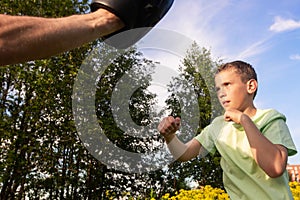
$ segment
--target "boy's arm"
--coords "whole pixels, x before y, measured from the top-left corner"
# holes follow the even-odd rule
[[[164,136],[165,140],[170,151],[176,160],[183,161],[187,161],[199,155],[201,147],[201,145],[196,139],[192,139],[192,140],[185,144],[179,140],[175,133],[180,127],[180,119],[179,117],[174,119],[174,117],[170,116],[165,118],[164,118],[160,124],[159,123],[158,129],[162,136]]]
[[[103,9],[100,9],[95,12],[81,15],[73,15],[68,17],[58,18],[49,18],[25,16],[14,16],[2,14],[0,16],[0,66],[10,64],[14,64],[27,61],[44,58],[75,48],[116,31],[120,29],[124,26],[123,22],[113,14]]]
[[[227,121],[231,120],[242,125],[243,126],[247,136],[253,155],[256,162],[270,177],[275,178],[282,175],[286,169],[288,154],[287,149],[283,146],[278,144],[274,144],[265,137],[259,130],[248,115],[236,110],[227,110],[224,116]]]

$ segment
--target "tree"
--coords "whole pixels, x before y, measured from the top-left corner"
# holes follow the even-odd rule
[[[129,187],[129,183],[124,181],[116,183],[110,178],[120,173],[127,181],[129,176],[108,168],[102,163],[93,157],[82,144],[74,124],[71,100],[74,82],[81,64],[94,47],[101,44],[96,42],[74,50],[57,55],[49,59],[39,60],[1,68],[1,91],[0,95],[1,101],[1,114],[0,129],[1,133],[0,178],[0,199],[23,199],[27,197],[31,199],[39,198],[60,199],[97,199],[105,196],[105,191],[115,185],[121,186],[119,191]],[[103,76],[99,83],[99,102],[108,111],[103,115],[99,114],[99,123],[102,123],[104,128],[109,130],[107,135],[124,149],[128,143],[132,145],[128,148],[137,152],[146,150],[137,146],[135,139],[127,135],[123,135],[115,124],[111,125],[112,120],[109,111],[110,107],[105,107],[110,101],[110,93],[105,93],[112,90],[117,81],[132,64],[142,65],[146,60],[140,59],[141,55],[132,50],[115,61]],[[4,1],[1,8],[3,13],[25,15],[58,17],[78,13],[87,13],[87,1],[33,1]],[[151,94],[145,94],[141,87],[132,96],[130,104],[132,118],[137,122],[147,123],[147,110],[150,105]],[[132,179],[131,187],[135,184],[135,174]],[[138,112],[141,106],[146,113]],[[143,68],[136,72],[143,73]],[[117,70],[117,76],[113,71]]]
[[[90,48],[90,44],[82,47],[45,60],[40,60],[0,68],[1,97],[1,113],[0,130],[1,134],[0,175],[0,199],[42,198],[47,196],[51,199],[85,197],[91,196],[93,186],[85,184],[85,180],[90,180],[87,172],[95,167],[93,159],[82,146],[78,137],[72,120],[71,103],[72,86],[79,66]],[[86,12],[88,8],[87,1],[18,1],[1,1],[1,13],[24,15],[60,17]]]
[[[214,91],[214,71],[221,61],[214,61],[211,57],[210,51],[204,48],[201,49],[196,43],[193,43],[190,49],[188,49],[187,53],[182,62],[180,77],[175,80],[169,87],[171,94],[167,102],[169,109],[173,109],[173,116],[182,116],[182,109],[186,108],[179,103],[186,104],[191,101],[191,95],[187,95],[185,94],[195,93],[197,97],[197,101],[199,108],[199,115],[195,115],[193,110],[185,110],[185,117],[192,121],[194,117],[199,117],[198,131],[195,131],[195,136],[200,133],[202,129],[210,123],[212,119],[222,113],[222,109]],[[175,162],[170,165],[167,175],[168,184],[172,191],[177,191],[180,189],[189,189],[188,182],[193,181],[197,182],[201,185],[209,184],[215,187],[223,187],[222,178],[222,171],[219,164],[220,159],[220,155],[217,153],[213,156],[208,153],[205,157],[198,157],[185,163]],[[192,85],[182,84],[186,80]],[[187,129],[187,131],[192,132],[192,127]],[[172,91],[176,91],[177,94],[175,95]]]
[[[114,192],[116,196],[121,196],[124,191],[133,190],[136,196],[147,197],[153,189],[158,196],[173,187],[173,181],[176,177],[176,185],[184,183],[184,177],[204,177],[196,173],[204,173],[204,167],[195,171],[195,175],[187,173],[192,165],[186,166],[174,163],[169,171],[161,170],[138,174],[131,174],[111,169],[94,157],[83,145],[75,125],[72,107],[73,86],[83,61],[91,53],[94,48],[98,48],[103,43],[95,42],[44,60],[38,60],[0,68],[0,184],[0,199],[96,199],[105,198],[106,191]],[[117,83],[121,83],[119,89],[130,87],[130,82],[123,82],[122,78],[129,70],[134,69],[130,75],[136,82],[141,83],[132,94],[129,100],[125,98],[121,100],[120,105],[128,105],[130,117],[135,124],[143,126],[151,123],[151,114],[155,95],[147,91],[154,65],[153,61],[145,60],[142,54],[133,48],[122,54],[109,65],[98,81],[95,102],[98,122],[103,128],[106,136],[118,147],[127,151],[140,153],[149,152],[154,152],[163,145],[163,139],[157,134],[140,138],[124,132],[116,122],[120,121],[129,127],[126,120],[114,119],[113,110],[122,108],[121,106],[115,107],[111,104],[113,91],[116,87]],[[87,0],[80,1],[68,0],[61,1],[55,0],[35,0],[21,1],[2,0],[1,5],[1,13],[50,17],[58,17],[84,13],[88,12]],[[201,109],[201,128],[208,123],[212,113],[218,113],[209,106],[214,99],[208,99],[208,90],[196,70],[206,67],[209,72],[216,63],[212,62],[207,51],[200,51],[195,45],[184,60],[182,74],[188,81],[192,77],[196,77],[193,82],[199,97],[198,101]],[[170,103],[175,107],[176,98],[170,98]],[[170,88],[177,89],[176,81]],[[178,170],[183,171],[180,175],[174,171]],[[195,167],[200,166],[197,162],[193,162]],[[138,134],[138,130],[132,130]],[[107,49],[102,50],[110,53]],[[208,77],[212,73],[207,73]],[[214,176],[209,176],[212,180]]]
[[[158,132],[152,128],[149,130],[158,133],[139,137],[142,133],[140,127],[152,124],[155,119],[151,118],[154,104],[154,94],[150,93],[147,89],[151,81],[151,75],[154,71],[156,66],[154,62],[143,58],[142,52],[138,52],[134,47],[132,49],[121,54],[103,73],[99,80],[96,94],[97,116],[105,135],[120,149],[130,152],[141,154],[148,152],[154,152],[163,145],[163,141]],[[113,195],[118,197],[129,191],[133,195],[137,197],[146,198],[149,193],[154,189],[159,192],[162,188],[159,186],[162,182],[161,178],[162,170],[151,172],[141,170],[142,174],[137,167],[135,173],[128,173],[119,170],[109,169],[105,175],[106,179],[105,183],[107,191]],[[135,166],[127,165],[126,160],[123,162],[117,159],[117,165],[124,166],[124,171],[127,168],[134,168]],[[121,91],[117,98],[118,104],[113,105],[113,93],[117,91]],[[103,149],[103,151],[117,155],[120,153],[116,150]],[[96,63],[101,62],[101,57]],[[114,111],[119,111],[115,116]],[[121,153],[120,157],[126,156]],[[158,147],[155,143],[159,143]]]

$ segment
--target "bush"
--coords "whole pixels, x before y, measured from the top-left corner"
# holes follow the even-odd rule
[[[218,188],[214,188],[209,185],[207,185],[198,189],[186,190],[180,190],[179,193],[176,194],[176,196],[168,197],[170,196],[169,193],[166,194],[160,199],[165,200],[196,200],[200,199],[215,200],[229,200],[229,197],[227,193],[223,190]]]
[[[187,190],[180,190],[180,192],[176,194],[176,196],[169,197],[169,193],[166,194],[160,199],[165,200],[191,200],[196,199],[215,200],[228,200],[230,199],[227,193],[223,190],[216,188],[212,188],[212,187],[208,185],[199,189]],[[289,184],[294,200],[300,200],[300,183],[298,182],[290,182]]]
[[[171,196],[169,192],[165,194],[160,198],[155,198],[155,194],[151,193],[149,198],[135,198],[131,197],[130,193],[124,194],[123,198],[120,199],[137,200],[141,199],[150,200],[200,200],[198,199],[205,200],[228,200],[230,199],[228,194],[223,190],[218,188],[214,188],[209,185],[204,186],[197,189],[186,190],[182,189],[175,193],[175,196]],[[290,182],[289,184],[294,200],[300,200],[300,183],[298,182]],[[118,199],[114,197],[113,196],[113,195],[108,192],[107,191],[106,196],[109,199]]]
[[[289,183],[291,190],[292,194],[294,198],[294,200],[300,200],[300,183],[298,182],[291,182]]]

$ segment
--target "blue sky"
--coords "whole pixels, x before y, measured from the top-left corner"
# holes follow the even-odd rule
[[[175,0],[172,8],[162,21],[156,26],[159,28],[168,29],[181,33],[194,40],[200,45],[210,50],[212,54],[213,58],[222,58],[225,62],[240,59],[248,62],[252,64],[257,72],[259,80],[259,90],[255,103],[258,108],[274,108],[286,115],[288,125],[297,148],[300,150],[300,109],[299,105],[300,99],[300,0],[267,0],[263,1],[257,0],[216,0],[212,1],[202,0]],[[294,164],[300,164],[300,154],[289,158],[289,163]]]

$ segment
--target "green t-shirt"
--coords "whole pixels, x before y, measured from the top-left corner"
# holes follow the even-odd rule
[[[271,178],[258,166],[253,157],[246,134],[242,126],[233,122],[225,122],[223,116],[217,118],[198,135],[195,137],[205,149],[212,153],[218,150],[222,157],[221,160],[221,166],[223,170],[223,176],[224,186],[231,199],[241,200],[245,199],[280,200],[284,200],[293,199],[292,195],[289,188],[289,179],[287,171],[281,176],[277,178]],[[256,115],[251,118],[263,135],[275,144],[281,144],[287,148],[289,156],[293,155],[297,153],[296,148],[293,142],[288,128],[286,124],[286,117],[275,110],[269,109],[267,110],[257,110]]]

